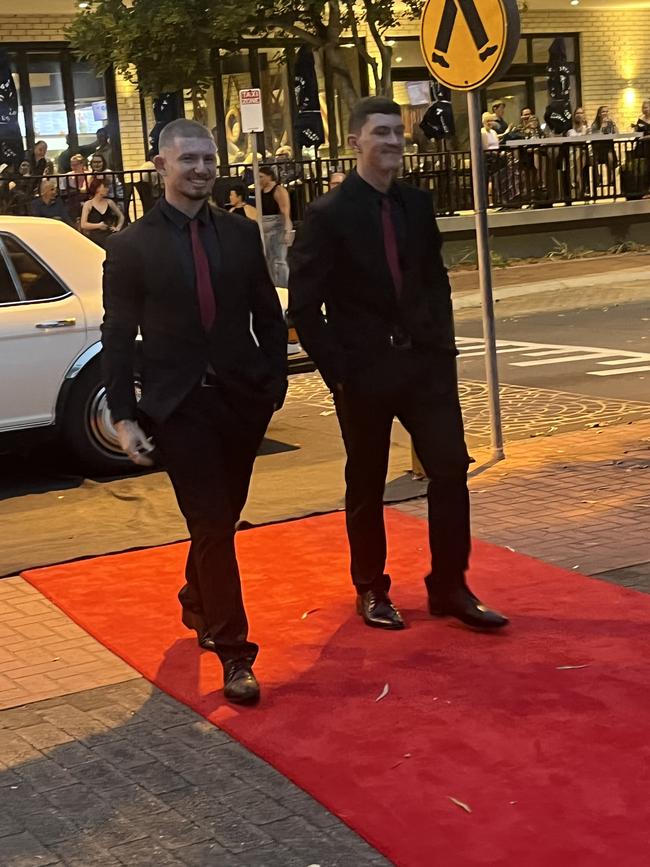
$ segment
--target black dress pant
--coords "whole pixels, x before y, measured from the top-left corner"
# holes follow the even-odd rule
[[[429,592],[443,594],[463,582],[470,551],[470,514],[467,481],[468,458],[458,394],[455,357],[416,350],[393,349],[347,379],[342,392],[336,396],[336,407],[346,449],[346,522],[351,554],[351,572],[356,591],[389,590],[390,578],[385,574],[386,540],[383,511],[383,497],[387,471],[392,422],[397,417],[412,438],[415,449],[429,479],[428,496],[429,538],[431,554],[431,569],[425,580]]]
[[[149,422],[149,427],[174,488],[179,506],[186,520],[191,540],[186,569],[186,584],[178,595],[184,609],[200,615],[222,661],[243,657],[254,660],[259,647],[248,640],[248,625],[242,597],[241,583],[235,548],[235,529],[247,497],[255,457],[274,409],[268,400],[237,393],[228,394],[219,388],[197,386],[167,420],[158,424]]]

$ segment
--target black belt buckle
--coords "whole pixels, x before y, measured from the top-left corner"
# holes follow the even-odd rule
[[[389,334],[389,344],[391,347],[401,351],[412,349],[412,342],[410,336],[406,335],[407,334],[397,332]]]

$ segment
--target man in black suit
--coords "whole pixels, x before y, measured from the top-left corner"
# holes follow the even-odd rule
[[[430,481],[428,491],[431,570],[425,579],[430,612],[438,616],[451,615],[474,627],[493,629],[506,625],[508,619],[482,605],[465,584],[470,549],[469,499],[466,479],[469,462],[457,389],[456,354],[449,281],[441,256],[441,240],[430,194],[394,180],[403,160],[404,130],[399,105],[385,98],[371,97],[361,100],[351,113],[349,143],[357,153],[357,167],[337,189],[314,202],[298,232],[290,254],[290,314],[303,344],[332,391],[346,449],[346,520],[351,553],[351,574],[357,593],[357,609],[368,626],[400,630],[405,624],[389,596],[390,578],[384,573],[386,556],[383,498],[392,423],[396,416],[408,431]]]
[[[191,536],[185,585],[180,592],[183,624],[197,631],[200,647],[215,651],[223,664],[225,694],[231,701],[255,701],[260,691],[252,669],[258,648],[249,639],[234,543],[235,527],[245,502],[255,457],[273,411],[281,406],[286,391],[287,331],[277,294],[268,274],[258,226],[211,207],[207,203],[216,175],[216,149],[210,131],[194,121],[176,120],[161,131],[156,167],[164,181],[164,197],[141,219],[110,240],[104,274],[103,367],[109,405],[122,448],[136,464],[152,465],[151,452],[155,446],[170,476]],[[134,389],[135,339],[139,328],[142,336],[140,366],[142,396],[138,406]]]

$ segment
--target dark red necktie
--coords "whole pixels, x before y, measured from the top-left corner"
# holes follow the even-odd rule
[[[386,257],[392,277],[397,297],[399,300],[402,290],[402,273],[399,258],[399,254],[397,240],[391,210],[391,205],[390,200],[387,196],[383,196],[381,200],[381,209],[383,233],[385,252]]]
[[[196,218],[189,222],[196,279],[196,287],[199,303],[202,324],[206,332],[210,330],[214,322],[216,314],[216,303],[210,273],[210,267],[206,252],[199,235],[199,222]]]

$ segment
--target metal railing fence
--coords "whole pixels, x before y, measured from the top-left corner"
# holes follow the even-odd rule
[[[492,208],[536,208],[604,200],[639,199],[650,193],[650,138],[596,136],[592,138],[540,139],[511,143],[507,146],[485,152],[489,202]],[[405,154],[401,179],[431,193],[437,216],[452,216],[473,209],[470,151]],[[88,199],[91,181],[97,176],[105,179],[110,195],[123,211],[128,221],[136,220],[152,207],[163,191],[163,182],[154,170],[143,169],[130,171],[52,175],[48,178],[57,185],[58,193],[72,222],[78,221],[83,203]],[[274,166],[278,180],[285,185],[290,194],[293,219],[299,223],[311,202],[328,191],[332,172],[349,172],[356,163],[353,157],[318,159],[262,163]],[[29,215],[43,178],[32,176],[7,176],[6,172],[0,179],[0,214]],[[213,193],[216,204],[226,205],[232,181],[238,180],[250,191],[253,181],[251,165],[231,165],[217,180]]]

